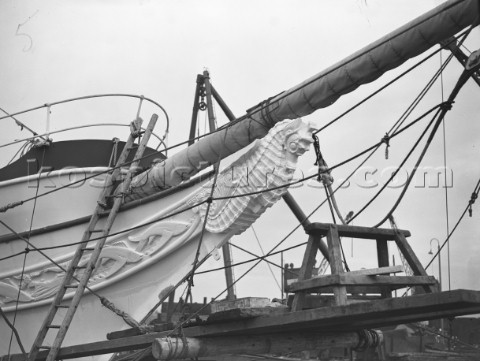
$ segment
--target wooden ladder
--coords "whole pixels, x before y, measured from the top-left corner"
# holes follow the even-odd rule
[[[139,118],[131,123],[131,133],[119,157],[115,168],[107,175],[104,187],[99,197],[87,228],[84,233],[80,243],[68,267],[64,278],[33,344],[28,357],[28,361],[34,361],[40,349],[49,350],[46,360],[51,361],[55,360],[84,292],[88,282],[94,270],[109,233],[123,200],[122,194],[129,187],[157,120],[158,116],[154,113],[145,132],[141,131],[141,119]],[[125,163],[130,151],[137,148],[136,152],[125,179],[122,184],[122,193],[114,197],[113,205],[110,210],[105,209],[108,200],[114,190],[115,181],[120,179],[121,165]],[[42,346],[46,336],[49,330],[57,330],[52,346]],[[68,309],[60,324],[52,324],[59,308]],[[76,289],[75,293],[69,304],[61,304],[67,289]],[[108,218],[101,229],[95,228],[100,218],[101,212],[108,211]],[[87,266],[78,266],[86,251],[90,251]],[[93,247],[88,245],[94,233],[96,242]],[[143,137],[138,146],[133,142],[143,133]],[[75,277],[75,272],[80,269],[84,270],[79,278]]]
[[[405,230],[377,228],[319,223],[312,223],[305,228],[309,238],[301,267],[298,272],[298,278],[292,283],[285,286],[286,291],[295,293],[292,304],[291,311],[300,311],[304,308],[306,294],[312,292],[333,291],[335,305],[339,306],[347,304],[347,290],[363,289],[360,293],[373,289],[380,290],[382,298],[391,297],[391,290],[411,286],[423,288],[425,293],[437,292],[437,283],[434,277],[428,275],[406,239],[411,233]],[[378,268],[372,269],[364,269],[357,271],[345,272],[342,262],[340,240],[341,236],[363,239],[372,239],[377,241],[377,252]],[[315,259],[319,246],[321,237],[327,238],[331,275],[323,275],[312,278]],[[413,272],[413,276],[393,276],[389,275],[404,271],[402,266],[390,266],[387,242],[394,241]]]

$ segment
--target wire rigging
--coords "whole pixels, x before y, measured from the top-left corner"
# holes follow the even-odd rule
[[[273,265],[282,269],[282,266],[278,266],[278,265],[265,259],[265,261],[273,278],[279,289],[281,292],[281,286],[271,267],[271,265]],[[255,238],[263,256],[265,255],[265,253],[257,234],[253,225],[252,224],[251,228],[255,237]],[[237,248],[251,255],[256,256],[256,255],[238,246],[234,246]]]
[[[425,135],[427,131],[433,123],[433,122],[440,112],[440,106],[436,112],[432,119],[422,133],[408,153],[404,158],[400,164],[381,188],[350,220],[349,223],[359,216],[367,208],[368,208],[387,186],[395,177],[411,155]],[[426,145],[429,145],[428,141]],[[386,220],[385,218],[382,223]],[[433,129],[436,130],[436,128]]]

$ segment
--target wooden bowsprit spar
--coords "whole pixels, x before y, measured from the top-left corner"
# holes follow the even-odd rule
[[[386,72],[399,66],[408,60],[424,52],[468,27],[477,25],[479,20],[480,0],[450,0],[364,48],[329,68],[292,88],[254,106],[232,124],[209,135],[192,144],[188,148],[173,155],[165,161],[150,170],[139,175],[132,181],[133,192],[126,200],[136,199],[176,185],[211,165],[245,147],[256,139],[261,138],[277,123],[286,119],[293,119],[310,114],[333,103],[340,97],[353,91],[361,85],[374,81]]]

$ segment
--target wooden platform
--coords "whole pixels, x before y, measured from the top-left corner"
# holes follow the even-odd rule
[[[314,330],[318,332],[341,332],[347,330],[355,330],[365,328],[375,328],[388,325],[471,314],[480,313],[480,291],[456,290],[437,293],[418,295],[401,298],[384,299],[346,305],[291,312],[276,308],[250,309],[239,311],[229,310],[230,316],[220,319],[208,321],[202,325],[183,328],[184,337],[202,337],[236,335],[247,335],[267,333],[278,333],[290,331],[303,331]],[[168,336],[171,332],[166,331],[149,334],[61,348],[58,358],[65,359],[139,349],[149,347],[155,338]],[[23,361],[23,355],[12,355],[10,361]],[[45,360],[46,352],[40,352],[36,360]],[[6,361],[7,357],[3,357],[0,361]]]

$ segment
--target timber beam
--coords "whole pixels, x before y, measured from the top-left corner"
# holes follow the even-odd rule
[[[406,230],[396,230],[384,228],[378,228],[357,226],[345,225],[336,225],[339,237],[346,237],[364,239],[372,239],[394,241],[397,233],[401,233],[404,237],[408,237],[412,234]],[[313,235],[327,236],[330,228],[330,223],[320,223],[313,223],[305,227],[306,233]]]
[[[184,337],[202,337],[244,335],[265,334],[283,332],[345,332],[363,328],[368,329],[397,324],[480,313],[480,291],[456,290],[397,298],[384,299],[340,306],[327,307],[286,313],[269,317],[257,314],[251,318],[244,318],[240,320],[226,321],[183,328]],[[161,332],[118,339],[64,347],[60,349],[57,359],[68,359],[148,348],[156,338],[171,336],[171,331]],[[1,357],[0,361],[24,361],[24,356],[19,354]],[[46,359],[47,352],[41,350],[35,360],[41,361]]]

